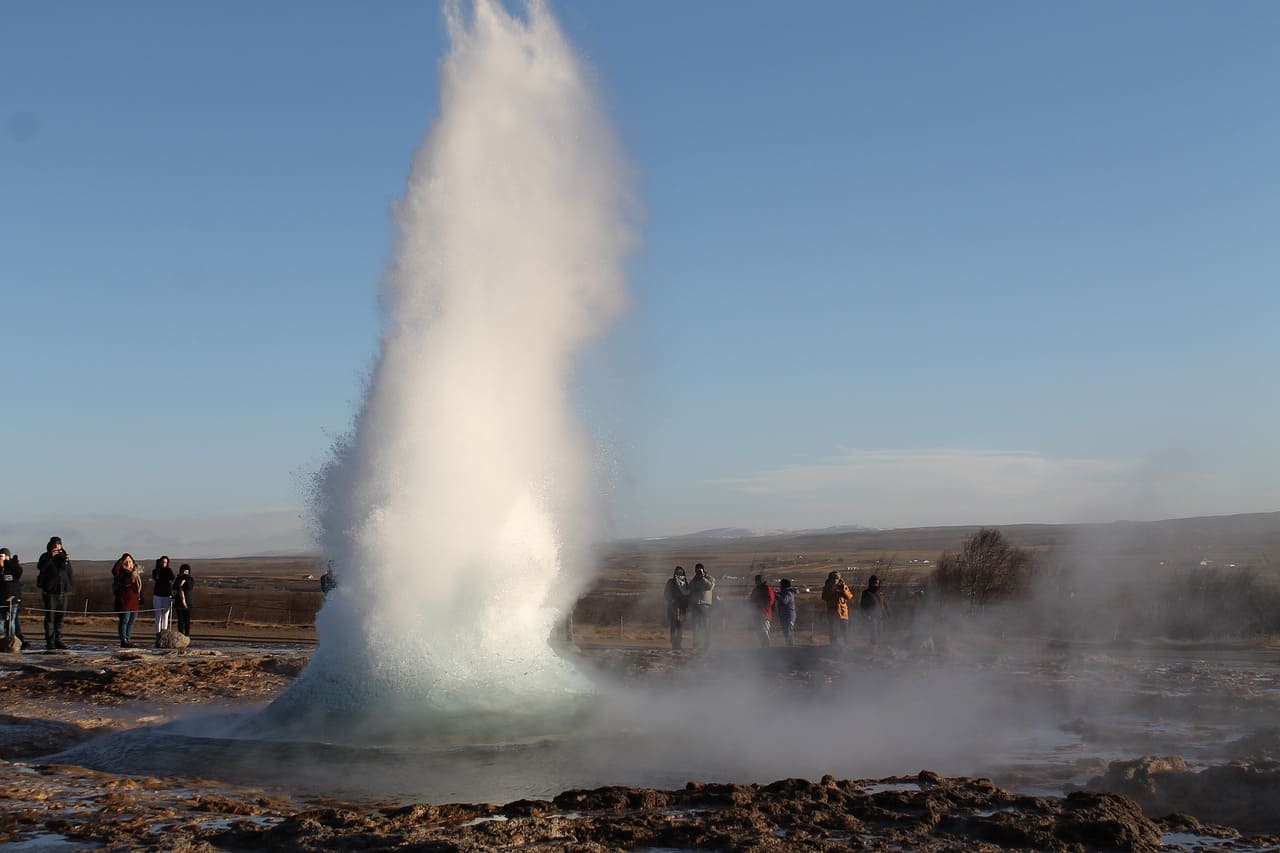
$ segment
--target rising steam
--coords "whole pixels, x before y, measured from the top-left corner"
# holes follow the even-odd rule
[[[380,354],[352,432],[318,478],[317,519],[324,553],[334,559],[340,583],[318,617],[318,652],[284,704],[357,712],[365,708],[501,713],[558,697],[578,686],[577,678],[546,644],[558,611],[576,598],[590,515],[590,450],[569,405],[567,386],[576,349],[605,329],[625,305],[621,260],[631,240],[624,173],[614,140],[581,66],[543,3],[530,2],[525,21],[509,15],[496,0],[477,0],[469,17],[455,4],[445,10],[453,48],[441,67],[441,113],[415,157],[404,201],[397,210],[399,241],[381,292],[386,318]]]

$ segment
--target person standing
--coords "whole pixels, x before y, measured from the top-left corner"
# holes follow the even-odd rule
[[[173,602],[178,631],[189,637],[190,633],[191,595],[194,583],[191,566],[185,563],[180,566],[178,575],[173,584]]]
[[[711,622],[710,613],[714,600],[715,578],[707,573],[702,563],[696,563],[695,568],[695,575],[690,584],[690,596],[692,616],[693,642],[695,647],[701,647],[704,651],[709,649],[711,637]]]
[[[323,596],[327,599],[327,595],[337,586],[337,581],[333,566],[333,561],[329,560],[326,570],[322,575],[319,581],[320,588]]]
[[[838,637],[840,646],[847,645],[848,641],[849,600],[853,598],[853,592],[845,583],[838,571],[831,571],[825,583],[821,596],[826,605],[828,624],[829,643],[836,646]]]
[[[880,645],[883,619],[889,614],[887,604],[880,589],[881,585],[878,576],[872,575],[868,580],[868,586],[861,592],[860,605],[860,610],[868,625],[870,643],[873,647]]]
[[[62,639],[62,626],[73,584],[73,568],[60,537],[54,536],[48,541],[45,552],[38,561],[37,585],[41,589],[44,612],[44,627],[46,650],[67,649]]]
[[[770,644],[771,621],[776,597],[774,591],[767,583],[763,575],[757,574],[755,578],[755,586],[748,597],[752,610],[753,622],[761,648],[768,648]]]
[[[797,592],[788,578],[783,578],[780,582],[780,588],[777,594],[776,601],[777,623],[781,626],[786,646],[795,646],[794,633],[797,616]]]
[[[143,583],[140,568],[130,554],[125,552],[112,567],[114,602],[113,606],[118,615],[118,640],[121,648],[132,648],[131,636],[139,613]]]
[[[668,579],[664,589],[669,627],[669,639],[672,650],[682,649],[683,625],[690,603],[690,588],[685,571],[682,566],[676,566],[672,578]]]
[[[9,548],[1,549],[8,554],[5,572],[14,576],[11,588],[13,592],[13,608],[11,629],[13,636],[17,637],[20,643],[20,651],[25,651],[31,648],[31,643],[27,641],[21,626],[21,611],[22,577],[24,569],[17,554],[9,553]]]
[[[3,636],[6,640],[11,636],[17,638],[16,626],[18,606],[20,602],[22,566],[16,559],[12,558],[10,550],[6,548],[0,548],[0,624],[2,624]]]
[[[172,612],[172,586],[175,576],[170,566],[169,556],[162,556],[157,559],[152,573],[153,583],[153,605],[155,616],[155,647],[160,648],[160,634],[170,627]]]

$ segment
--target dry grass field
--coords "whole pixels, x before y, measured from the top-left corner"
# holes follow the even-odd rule
[[[891,599],[901,602],[926,580],[940,554],[957,549],[976,527],[944,527],[875,531],[791,534],[734,538],[696,536],[617,542],[602,556],[598,572],[577,603],[571,621],[575,643],[619,643],[660,646],[667,642],[662,587],[677,564],[690,572],[701,561],[718,580],[717,630],[721,644],[749,645],[754,641],[746,623],[744,600],[757,572],[775,582],[783,576],[813,591],[801,596],[798,629],[802,643],[824,636],[817,593],[830,570],[841,570],[856,589],[873,573],[881,575]],[[1100,525],[1019,525],[1000,528],[1012,543],[1046,557],[1086,558],[1111,570],[1187,571],[1203,564],[1252,570],[1271,583],[1280,580],[1280,512],[1155,522]],[[323,601],[318,582],[324,562],[315,556],[208,559],[173,556],[174,565],[190,562],[196,579],[193,632],[196,636],[314,641],[314,619]],[[77,583],[69,635],[112,637],[110,561],[76,561]],[[39,637],[39,615],[32,612],[24,618],[29,636]],[[28,581],[26,603],[33,606],[39,599]],[[137,633],[146,637],[145,613]]]

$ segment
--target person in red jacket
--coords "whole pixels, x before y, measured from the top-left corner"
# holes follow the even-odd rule
[[[764,576],[757,574],[755,578],[756,584],[750,594],[749,599],[752,609],[752,619],[761,647],[766,649],[770,644],[770,636],[771,622],[775,601],[775,593],[765,580]]]
[[[131,638],[140,608],[142,588],[142,579],[140,569],[129,553],[124,553],[116,562],[112,569],[114,601],[114,609],[118,616],[118,635],[121,648],[129,648],[133,646]]]

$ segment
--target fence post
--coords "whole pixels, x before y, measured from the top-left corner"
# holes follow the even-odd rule
[[[84,604],[83,617],[87,620],[87,610],[89,601],[86,597]]]
[[[229,605],[226,620],[225,628],[229,629],[231,620],[232,610],[232,605]]]
[[[290,606],[286,612],[286,624],[292,626],[292,611]]]
[[[619,640],[625,640],[624,631],[624,616],[620,614],[619,619]]]

